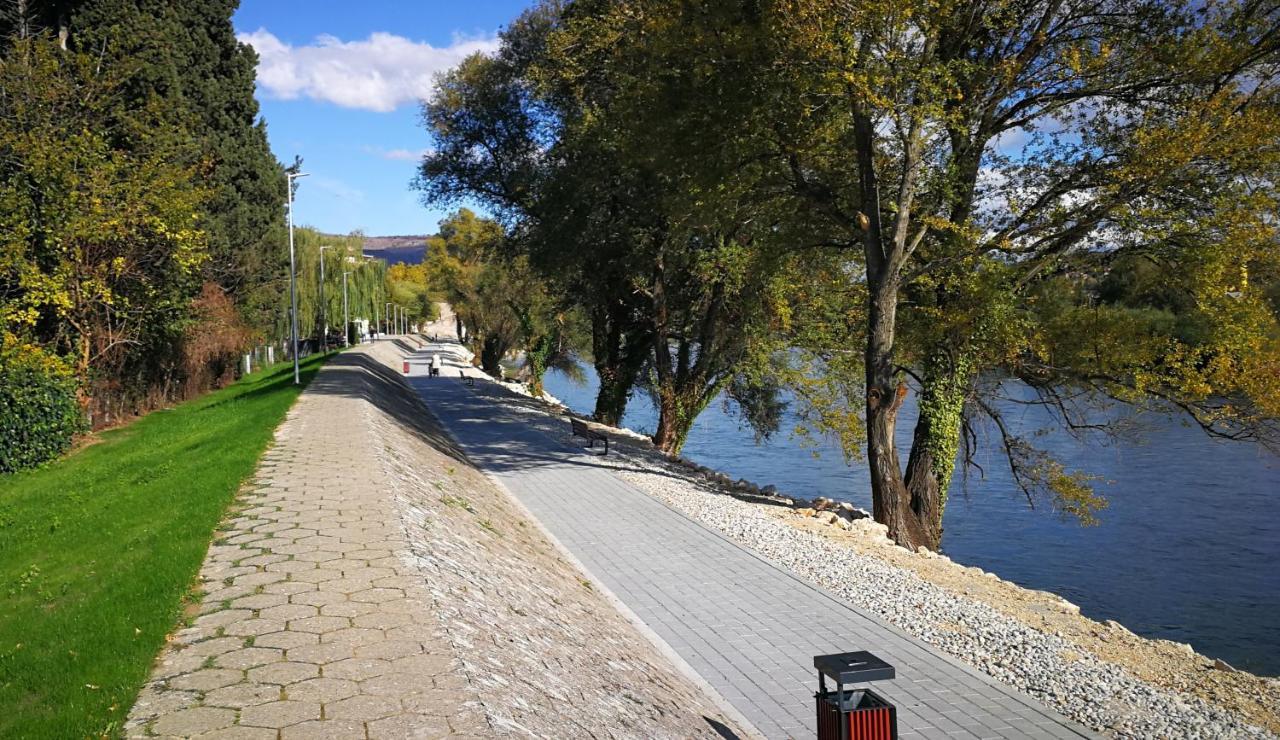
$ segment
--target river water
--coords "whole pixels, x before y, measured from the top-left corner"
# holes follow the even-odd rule
[[[1280,675],[1280,460],[1251,444],[1215,442],[1175,417],[1152,414],[1144,419],[1142,440],[1105,444],[1097,440],[1082,442],[1058,431],[1035,438],[1035,443],[1057,455],[1067,466],[1101,476],[1098,488],[1110,501],[1098,526],[1086,527],[1063,519],[1043,504],[1032,510],[994,449],[980,457],[986,478],[971,474],[967,487],[957,474],[944,518],[944,552],[957,562],[982,568],[1026,587],[1054,592],[1079,605],[1085,615],[1098,620],[1114,619],[1140,635],[1190,643],[1197,651],[1259,674]],[[762,485],[773,483],[783,492],[808,498],[822,495],[871,509],[869,483],[863,462],[846,463],[834,442],[802,443],[787,433],[796,423],[790,415],[777,436],[757,446],[752,431],[717,400],[696,420],[683,452],[691,460]],[[592,412],[597,384],[593,368],[584,366],[587,382],[579,385],[558,372],[548,373],[546,390],[580,413]],[[650,434],[658,416],[646,394],[634,394],[623,425]],[[1010,404],[1005,418],[1029,432],[1045,425],[1036,408]],[[899,442],[904,462],[915,417],[910,395],[900,415]]]

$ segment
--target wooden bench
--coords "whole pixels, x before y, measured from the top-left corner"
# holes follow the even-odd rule
[[[609,451],[609,437],[605,434],[591,429],[582,420],[570,417],[571,425],[573,435],[582,437],[591,441],[589,446],[593,448],[596,441],[604,441],[605,456]]]

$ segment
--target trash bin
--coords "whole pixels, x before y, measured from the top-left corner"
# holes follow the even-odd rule
[[[819,690],[815,695],[818,740],[894,740],[898,737],[896,707],[869,688],[845,689],[844,684],[893,679],[896,674],[894,668],[868,651],[854,652],[814,657],[814,665],[818,672]],[[827,677],[836,682],[836,691],[829,691],[826,684]]]
[[[410,372],[410,363],[407,359],[403,363],[403,373],[407,376]]]

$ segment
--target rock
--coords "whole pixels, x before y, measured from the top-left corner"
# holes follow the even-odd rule
[[[820,511],[836,508],[836,502],[826,497],[819,497],[814,500],[813,504],[814,508]]]
[[[812,508],[805,507],[805,508],[796,509],[795,513],[800,516],[805,517],[812,517],[816,516],[818,512]]]
[[[834,513],[829,513],[822,517],[821,521],[828,524],[835,524],[842,520],[840,516]]]
[[[760,489],[762,493],[769,495],[778,495],[778,490],[775,485],[769,484]]]
[[[1226,672],[1233,673],[1237,672],[1237,670],[1224,660],[1220,659],[1215,659],[1212,666],[1214,669]]]

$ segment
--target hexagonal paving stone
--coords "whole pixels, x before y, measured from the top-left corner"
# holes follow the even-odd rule
[[[295,554],[295,560],[322,563],[329,561],[336,560],[342,557],[342,554],[330,550],[318,549],[312,549],[310,552]]]
[[[314,677],[319,676],[319,668],[310,662],[287,662],[273,663],[250,670],[248,674],[251,680],[263,683],[280,684],[288,684]]]
[[[262,593],[242,597],[232,600],[230,607],[240,609],[263,609],[283,604],[288,602],[288,597],[281,594]]]
[[[404,592],[401,588],[371,588],[366,591],[351,595],[351,601],[378,603],[406,598]]]
[[[353,681],[342,679],[323,677],[310,679],[293,684],[287,687],[287,692],[290,699],[324,703],[338,701],[355,695],[360,687]]]
[[[409,614],[379,612],[359,616],[352,619],[355,627],[371,628],[382,630],[406,625],[412,623],[413,619]]]
[[[234,585],[241,586],[264,586],[271,583],[284,580],[287,576],[283,573],[261,572],[257,572],[237,577],[234,582]]]
[[[361,680],[384,674],[391,670],[392,664],[384,660],[365,658],[352,658],[325,665],[324,674],[329,677]]]
[[[280,660],[283,655],[281,650],[275,649],[251,647],[242,649],[221,655],[215,659],[218,667],[245,669]]]
[[[337,702],[326,704],[325,709],[325,716],[329,718],[370,721],[398,714],[402,711],[399,702],[388,698],[373,696],[354,696]]]
[[[358,646],[386,640],[386,634],[380,630],[363,628],[349,628],[321,634],[321,643],[344,643]]]
[[[371,613],[378,610],[378,605],[369,603],[360,603],[348,601],[337,602],[320,607],[320,615],[327,616],[356,617],[357,616]]]
[[[260,647],[288,649],[317,644],[319,640],[319,636],[313,633],[282,631],[259,636],[255,640],[255,646]]]
[[[283,581],[270,584],[264,587],[264,592],[271,593],[291,595],[306,592],[314,591],[318,588],[316,584],[303,582],[291,581]]]
[[[401,673],[387,673],[360,682],[360,691],[364,694],[381,696],[402,697],[433,688],[432,677]]]
[[[191,645],[182,650],[180,654],[184,656],[213,656],[230,652],[242,646],[243,640],[233,637],[222,637],[199,642]]]
[[[252,617],[252,611],[245,609],[225,609],[201,616],[194,621],[193,626],[203,628],[214,628]]]
[[[231,708],[241,708],[276,701],[281,699],[279,686],[271,685],[259,685],[244,683],[226,687],[207,693],[204,700],[207,705]]]
[[[452,735],[450,726],[446,718],[412,714],[404,714],[381,719],[369,723],[368,728],[370,740],[413,738],[446,738]]]
[[[208,707],[195,707],[161,717],[153,723],[152,730],[157,734],[164,735],[191,736],[231,726],[235,721],[235,712],[227,709]]]
[[[354,656],[354,646],[344,643],[336,644],[322,644],[308,645],[288,650],[287,655],[290,661],[313,663],[322,665],[329,664],[348,659]]]
[[[285,623],[280,620],[253,618],[228,625],[224,628],[225,634],[244,637],[261,635],[280,631],[285,628]]]
[[[433,676],[451,672],[454,668],[454,662],[451,656],[442,653],[440,654],[424,653],[424,654],[395,659],[391,662],[394,671],[426,676]]]
[[[319,612],[317,607],[304,604],[294,604],[290,603],[265,609],[258,613],[260,617],[267,619],[281,620],[285,621],[317,616]]]
[[[423,645],[417,641],[403,640],[387,640],[357,647],[355,653],[357,657],[388,659],[388,660],[416,655],[423,653]]]
[[[195,736],[197,740],[275,740],[277,731],[272,729],[242,726],[234,726]]]
[[[365,734],[364,722],[352,720],[328,720],[310,721],[284,728],[280,731],[282,740],[349,740],[353,738],[363,738]]]
[[[284,700],[245,708],[240,715],[240,724],[254,726],[278,728],[320,718],[320,707],[319,703]]]
[[[209,691],[241,681],[243,677],[241,671],[228,669],[205,669],[172,678],[167,682],[170,688],[181,690]]]
[[[298,631],[320,633],[332,632],[350,627],[350,619],[343,617],[327,617],[316,616],[289,621],[288,628],[293,631]]]
[[[310,561],[293,559],[274,563],[266,566],[266,571],[279,574],[286,574],[302,572],[313,570],[317,568],[317,563]]]

